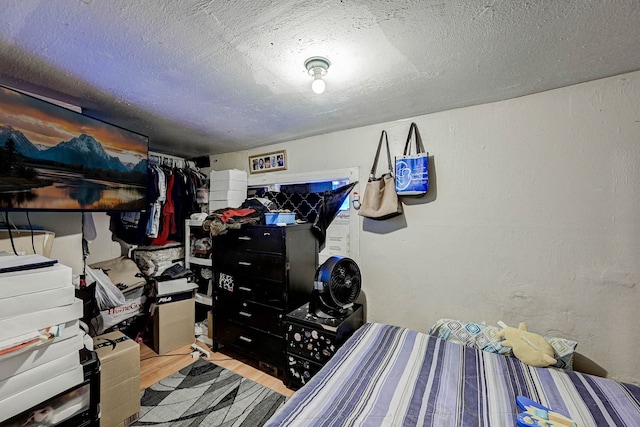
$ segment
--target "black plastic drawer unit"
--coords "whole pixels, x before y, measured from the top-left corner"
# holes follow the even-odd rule
[[[284,320],[287,313],[308,301],[313,287],[314,276],[318,265],[318,244],[309,224],[285,226],[247,226],[241,229],[230,229],[226,233],[213,238],[214,294],[213,302],[214,324],[214,346],[215,350],[226,346],[283,371],[286,365]]]

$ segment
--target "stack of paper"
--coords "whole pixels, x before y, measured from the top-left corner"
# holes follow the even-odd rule
[[[83,381],[83,372],[78,351],[84,346],[78,320],[82,317],[83,304],[81,300],[75,298],[75,289],[72,283],[71,268],[39,255],[0,256],[0,422],[17,415]]]

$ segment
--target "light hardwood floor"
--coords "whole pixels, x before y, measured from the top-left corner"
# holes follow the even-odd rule
[[[140,384],[141,390],[176,372],[194,362],[195,360],[190,354],[192,350],[189,344],[163,355],[158,355],[155,351],[144,344],[140,344]],[[257,368],[256,363],[237,354],[216,352],[211,351],[208,360],[218,365],[274,390],[279,393],[288,397],[293,395],[294,391],[287,388],[281,380]],[[208,348],[205,343],[197,342],[203,348]]]

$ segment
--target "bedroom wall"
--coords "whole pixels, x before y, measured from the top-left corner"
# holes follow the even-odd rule
[[[640,71],[615,77],[505,101],[454,110],[313,137],[253,150],[211,157],[212,169],[246,168],[248,155],[287,149],[289,167],[287,173],[358,167],[362,194],[381,129],[388,130],[393,155],[401,152],[411,120],[417,123],[432,159],[430,195],[422,199],[405,199],[404,215],[381,223],[360,218],[360,264],[368,305],[368,320],[396,324],[426,331],[439,317],[496,324],[499,319],[514,327],[523,320],[533,332],[578,340],[577,369],[640,384],[640,359],[636,356],[640,329],[635,327],[640,299],[640,113]]]
[[[10,212],[10,219],[14,224],[27,226],[30,220],[32,225],[55,233],[50,257],[65,265],[71,267],[74,275],[79,275],[84,272],[82,244],[82,227],[83,221],[82,214],[78,212],[32,212],[27,219],[25,212]],[[126,254],[126,247],[113,240],[113,236],[109,228],[110,217],[105,212],[96,212],[92,214],[97,235],[95,239],[88,243],[89,253],[86,260],[87,265],[98,262],[113,259]]]
[[[51,231],[55,233],[55,237],[51,250],[50,258],[58,260],[59,262],[72,268],[73,274],[77,275],[81,274],[83,270],[82,249],[82,214],[78,212],[34,212],[30,213],[28,219],[25,212],[9,212],[10,221],[14,224],[28,226],[30,222],[33,227],[41,227],[45,230]]]

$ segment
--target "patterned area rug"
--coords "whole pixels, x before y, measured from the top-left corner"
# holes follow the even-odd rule
[[[274,391],[203,359],[199,360],[144,390],[141,395],[141,410],[139,420],[131,425],[136,426],[222,426],[226,427],[237,426],[257,427],[263,425],[279,407],[284,404],[286,397]]]

